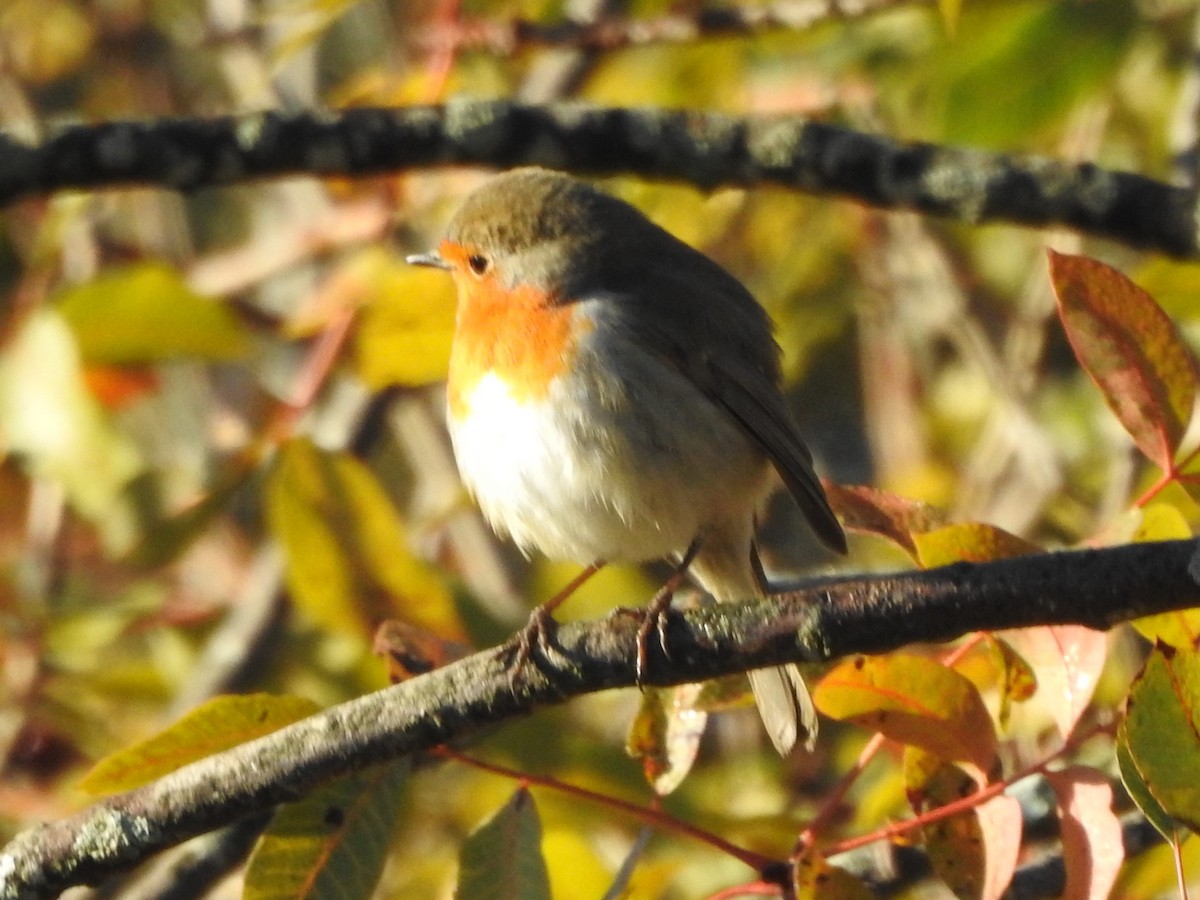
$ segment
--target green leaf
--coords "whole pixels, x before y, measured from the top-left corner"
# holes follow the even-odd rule
[[[924,749],[943,760],[973,764],[985,775],[990,769],[996,753],[996,732],[979,692],[968,678],[934,660],[911,654],[895,653],[880,657],[857,657],[839,664],[819,681],[812,697],[819,710],[834,719],[852,722],[880,732],[892,739]]]
[[[381,874],[401,803],[410,765],[406,759],[371,768],[332,783],[299,802],[288,804],[279,809],[249,862],[243,895],[244,900],[342,900],[371,897]]]
[[[296,439],[282,446],[266,486],[266,508],[270,529],[281,542],[287,557],[287,581],[295,602],[313,622],[331,630],[367,636],[374,624],[397,615],[443,636],[456,636],[460,629],[451,594],[438,573],[409,552],[404,526],[385,491],[368,468],[348,454],[323,452],[305,439]]]
[[[1138,770],[1130,751],[1124,727],[1119,730],[1116,748],[1116,756],[1119,772],[1123,783],[1131,798],[1150,823],[1169,841],[1175,840],[1180,826],[1162,807],[1150,791],[1148,786]]]
[[[1194,831],[1200,830],[1200,780],[1195,776],[1200,769],[1200,656],[1193,650],[1178,650],[1163,643],[1153,649],[1131,688],[1121,736],[1127,746],[1130,758],[1150,794],[1170,817],[1185,824]]]
[[[239,359],[248,353],[251,345],[240,322],[220,301],[194,293],[175,270],[161,263],[143,263],[108,270],[89,282],[65,288],[57,296],[57,307],[74,333],[84,361],[110,364],[135,363],[187,357],[221,360]]]
[[[550,900],[550,891],[547,870],[541,847],[541,825],[533,799],[527,790],[523,788],[518,790],[500,811],[470,836],[461,848],[459,879],[455,894],[456,900]]]
[[[1065,331],[1078,360],[1101,390],[1106,401],[1143,453],[1164,471],[1170,471],[1175,453],[1191,417],[1197,387],[1197,363],[1175,326],[1151,296],[1118,271],[1094,259],[1050,252],[1050,273]]]
[[[85,791],[95,794],[125,791],[154,780],[187,764],[267,734],[317,712],[320,707],[306,698],[282,695],[254,694],[218,697],[206,702],[157,735],[107,757],[96,764],[79,785]]]

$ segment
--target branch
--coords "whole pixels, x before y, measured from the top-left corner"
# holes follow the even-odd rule
[[[617,613],[602,621],[561,626],[556,639],[559,652],[510,676],[504,650],[490,649],[411,681],[344,703],[264,737],[192,764],[139,789],[107,799],[73,817],[23,832],[0,853],[0,900],[54,896],[69,886],[102,879],[188,838],[304,795],[322,782],[376,762],[430,749],[495,723],[590,692],[633,685],[640,616]],[[1044,554],[984,564],[958,564],[929,571],[816,581],[765,600],[673,614],[668,629],[669,659],[651,642],[646,682],[656,686],[692,682],[790,661],[826,661],[853,653],[889,651],[909,643],[948,640],[970,631],[1069,623],[1102,628],[1142,615],[1200,605],[1200,544],[1193,540]]]
[[[469,164],[502,167],[535,164],[596,175],[623,173],[688,182],[700,186],[775,184],[810,193],[841,196],[884,209],[912,209],[977,224],[1004,221],[1035,227],[1060,226],[1181,257],[1200,258],[1193,193],[1140,175],[1039,157],[1019,157],[923,143],[902,144],[887,138],[795,116],[740,117],[676,110],[609,108],[570,103],[531,106],[502,101],[461,100],[434,107],[348,109],[341,112],[265,113],[223,118],[117,122],[63,128],[34,146],[0,134],[0,205],[25,196],[67,189],[89,189],[147,184],[186,190],[296,174],[354,176],[449,164]]]

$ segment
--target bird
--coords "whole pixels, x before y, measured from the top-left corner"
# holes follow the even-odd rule
[[[782,392],[780,352],[768,314],[741,282],[716,262],[654,223],[635,207],[581,179],[533,166],[496,175],[465,197],[434,251],[407,256],[408,263],[448,270],[456,287],[458,302],[447,379],[448,428],[460,478],[493,529],[525,551],[589,566],[587,573],[608,562],[672,561],[677,575],[655,598],[660,641],[672,591],[687,574],[718,601],[750,600],[768,592],[755,541],[757,514],[780,477],[821,542],[844,555],[847,542]],[[749,672],[751,687],[770,740],[785,757],[799,741],[810,750],[816,737],[817,714],[798,668],[789,665]]]

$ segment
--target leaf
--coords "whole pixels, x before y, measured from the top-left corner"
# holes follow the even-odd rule
[[[914,535],[918,561],[923,568],[933,568],[957,562],[984,562],[1041,552],[1041,548],[995,526],[984,523],[958,523]]]
[[[409,552],[405,528],[385,492],[367,467],[347,453],[325,453],[303,438],[287,442],[280,450],[266,485],[266,508],[269,527],[282,544],[287,557],[287,581],[295,602],[312,621],[329,630],[368,636],[374,624],[398,615],[441,636],[458,636],[460,628],[450,592],[437,572]]]
[[[875,895],[858,879],[843,869],[831,865],[818,846],[811,846],[793,863],[793,884],[795,900],[871,900]]]
[[[1167,814],[1195,831],[1200,827],[1200,781],[1196,777],[1200,763],[1200,655],[1191,650],[1183,651],[1160,643],[1152,651],[1130,690],[1125,718],[1119,733],[1127,746],[1129,757],[1150,794]]]
[[[175,270],[157,261],[114,268],[85,283],[66,288],[57,294],[57,308],[75,334],[82,358],[89,363],[113,364],[149,362],[182,357],[197,357],[216,361],[242,358],[250,351],[250,340],[238,319],[219,301],[194,293]]]
[[[1022,831],[1022,819],[1019,803],[1013,798],[999,795],[961,813],[927,823],[923,826],[927,855],[934,870],[956,896],[973,900],[990,900],[1001,897],[1011,880],[1018,860]],[[974,793],[975,786],[966,774],[946,764],[928,779],[920,803],[916,805],[918,813],[938,808]]]
[[[87,518],[101,522],[121,509],[121,494],[129,482],[144,468],[133,442],[115,427],[85,386],[75,341],[58,313],[42,309],[31,314],[0,356],[0,433],[6,453],[23,456],[26,468],[35,476],[62,486],[73,506]]]
[[[354,368],[369,388],[377,390],[394,384],[415,386],[443,380],[447,371],[455,321],[455,303],[452,283],[445,273],[411,266],[379,249],[359,254],[342,277],[354,283],[351,289],[365,305],[360,317],[354,340]]]
[[[270,733],[320,710],[311,700],[298,696],[260,694],[216,697],[204,703],[155,736],[111,755],[98,762],[79,784],[80,789],[93,794],[125,791],[154,780],[187,764]]]
[[[280,807],[249,862],[242,897],[246,900],[315,900],[371,897],[384,867],[392,834],[401,806],[403,791],[410,767],[406,759],[371,768],[326,785],[303,800]]]
[[[1121,824],[1112,809],[1113,793],[1107,777],[1094,769],[1082,766],[1070,766],[1060,771],[1046,773],[1045,777],[1056,798],[1066,880],[1062,900],[1105,900],[1109,897],[1125,856]]]
[[[707,714],[696,707],[696,702],[703,689],[701,684],[684,684],[669,689],[646,689],[626,739],[626,752],[632,757],[641,761],[645,777],[659,796],[664,796],[674,791],[683,781],[694,763],[707,722]]]
[[[1012,702],[1025,702],[1036,694],[1039,684],[1035,669],[1027,660],[1016,651],[1008,641],[993,635],[989,643],[995,649],[1002,675],[1000,695],[999,720],[1002,726],[1007,724],[1011,711]]]
[[[943,524],[942,512],[927,504],[861,485],[848,486],[829,482],[823,482],[830,504],[847,529],[884,538],[896,544],[916,561],[918,555],[913,533],[928,531]]]
[[[990,718],[976,687],[962,675],[933,660],[910,654],[894,653],[884,657],[857,657],[839,664],[819,681],[813,699],[819,710],[830,717],[881,732],[890,739],[923,748],[943,760],[968,762],[987,774],[996,756],[996,735]]]
[[[1176,610],[1139,618],[1131,621],[1132,626],[1151,643],[1161,642],[1182,649],[1195,647],[1200,636],[1200,609],[1193,608],[1185,610]],[[1142,520],[1133,537],[1136,542],[1186,539],[1192,536],[1191,529],[1183,515],[1176,507],[1165,503],[1151,503],[1141,510]]]
[[[541,848],[541,825],[533,799],[527,790],[523,788],[516,791],[508,803],[464,842],[460,852],[460,872],[454,897],[463,900],[549,900],[550,894],[548,875]]]
[[[1148,786],[1138,770],[1129,749],[1123,726],[1118,733],[1116,749],[1116,759],[1123,784],[1138,808],[1152,825],[1170,842],[1176,838],[1179,826],[1175,821],[1162,807],[1151,793]]]
[[[1102,392],[1108,404],[1144,454],[1164,471],[1171,471],[1173,458],[1191,417],[1196,393],[1197,371],[1195,359],[1172,322],[1150,295],[1116,270],[1088,257],[1050,253],[1050,272],[1064,328],[1078,360]]]
[[[1090,702],[1108,654],[1107,633],[1080,626],[1067,625],[1019,629],[1003,632],[1003,636],[1037,673],[1039,698],[1045,702],[1048,713],[1052,716],[1063,739],[1067,739]]]

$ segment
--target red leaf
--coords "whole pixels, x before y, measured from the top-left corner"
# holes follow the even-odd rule
[[[1195,359],[1172,322],[1150,295],[1116,270],[1088,257],[1049,253],[1050,273],[1065,331],[1078,360],[1104,394],[1106,400],[1142,452],[1164,471],[1170,471],[1172,461],[1191,416],[1197,383],[1197,368]]]
[[[899,546],[916,561],[918,553],[912,534],[931,530],[943,524],[943,515],[932,506],[867,486],[855,485],[840,485],[825,481],[824,486],[831,505],[847,529],[888,539]]]

